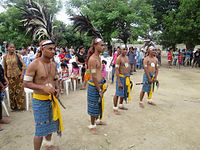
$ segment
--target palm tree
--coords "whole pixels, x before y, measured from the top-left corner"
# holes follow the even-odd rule
[[[33,39],[36,40],[36,39],[38,40],[47,38],[52,40],[56,40],[54,38],[53,29],[54,29],[53,25],[53,21],[54,15],[48,12],[48,10],[46,7],[42,6],[38,3],[31,0],[29,0],[29,2],[28,3],[24,3],[21,7],[18,7],[19,9],[23,11],[23,17],[22,21],[27,30],[27,33],[31,32],[33,35]]]

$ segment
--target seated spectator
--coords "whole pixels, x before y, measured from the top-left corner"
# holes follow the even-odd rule
[[[59,72],[60,80],[61,93],[65,92],[64,91],[64,81],[68,79],[69,77],[69,72],[68,67],[66,63],[61,63],[61,71]]]

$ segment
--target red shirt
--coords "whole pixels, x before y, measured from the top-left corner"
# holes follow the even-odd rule
[[[170,52],[168,52],[168,60],[171,61],[172,61],[172,53]]]
[[[64,53],[60,53],[58,56],[60,59],[61,60],[65,58],[65,54]]]

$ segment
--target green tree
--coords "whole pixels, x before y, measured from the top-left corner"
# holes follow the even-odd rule
[[[6,12],[0,13],[0,40],[1,44],[3,41],[13,42],[16,46],[18,48],[29,45],[31,42],[32,41],[30,36],[28,35],[26,35],[25,29],[21,22],[20,23],[21,18],[21,14],[19,10],[17,8],[13,7],[9,7]]]
[[[109,47],[111,44],[111,38],[115,37],[120,38],[122,39],[125,44],[127,43],[130,38],[135,39],[137,39],[138,35],[145,34],[149,29],[151,24],[155,22],[155,20],[153,17],[152,9],[151,5],[147,4],[145,0],[100,0],[102,1],[96,0],[71,0],[70,3],[70,7],[67,8],[69,8],[71,13],[73,14],[73,10],[80,10],[81,13],[89,17],[96,28],[101,32],[103,36],[105,41],[107,42]],[[73,9],[76,8],[78,9]]]
[[[170,11],[168,14],[163,16],[163,26],[164,26],[162,34],[161,39],[163,45],[168,47],[170,46],[174,47],[178,43],[185,43],[187,48],[192,49],[200,42],[200,35],[198,31],[200,30],[200,9],[199,11],[200,4],[200,0],[189,0],[191,1],[184,0],[180,0],[180,5],[178,9]]]

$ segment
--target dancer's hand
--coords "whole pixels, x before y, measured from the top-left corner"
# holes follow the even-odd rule
[[[54,94],[56,90],[55,89],[55,88],[48,86],[44,86],[42,89],[45,93],[50,94]]]
[[[56,89],[55,92],[56,99],[57,98],[59,98],[60,93],[60,89]]]
[[[154,80],[153,79],[149,79],[149,82],[150,84],[154,82]]]

